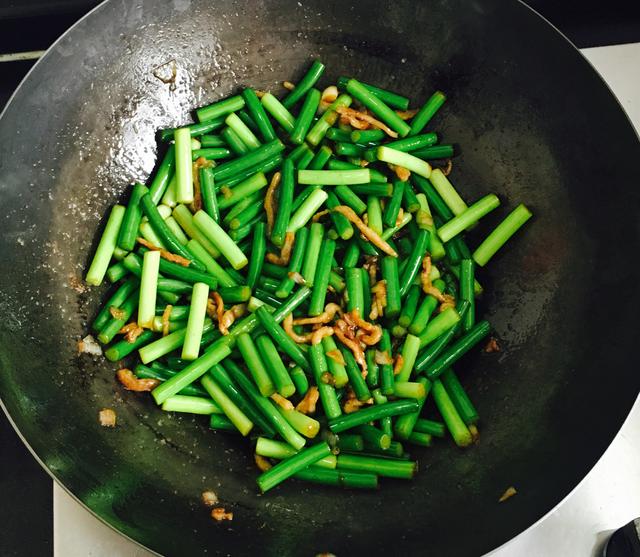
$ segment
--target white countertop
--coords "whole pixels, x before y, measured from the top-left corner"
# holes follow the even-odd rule
[[[617,437],[596,466],[576,489],[557,509],[514,539],[491,553],[491,557],[569,557],[575,555],[595,557],[610,533],[640,515],[640,440],[640,402],[637,403]],[[54,557],[143,557],[151,554],[118,534],[90,514],[56,484],[54,484]],[[587,49],[582,51],[605,79],[624,107],[639,133],[640,130],[640,43]]]

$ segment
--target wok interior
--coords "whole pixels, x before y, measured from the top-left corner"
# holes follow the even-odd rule
[[[208,552],[275,555],[362,552],[477,554],[495,547],[534,522],[567,494],[596,461],[619,428],[638,392],[639,375],[630,373],[633,308],[639,306],[633,271],[610,247],[628,254],[638,247],[637,216],[637,140],[616,102],[578,53],[523,5],[494,2],[376,2],[369,8],[332,1],[250,3],[191,1],[104,4],[57,44],[32,73],[7,110],[1,123],[2,203],[6,216],[2,237],[0,381],[4,403],[28,443],[51,472],[97,515],[136,540],[164,554]],[[257,496],[251,444],[237,436],[209,431],[206,420],[162,413],[147,396],[123,392],[114,382],[115,364],[76,355],[76,341],[84,335],[107,289],[75,289],[95,245],[95,233],[107,208],[121,197],[127,183],[145,179],[154,167],[157,129],[185,123],[191,108],[228,95],[244,85],[279,91],[279,82],[298,79],[313,56],[327,64],[323,85],[345,74],[404,93],[415,107],[439,87],[450,97],[430,128],[463,148],[450,178],[469,202],[492,190],[504,204],[478,228],[485,232],[520,201],[529,204],[536,218],[478,275],[486,290],[478,309],[491,321],[504,351],[498,354],[471,353],[456,369],[482,415],[480,443],[464,452],[447,442],[414,451],[422,468],[413,482],[383,481],[379,492],[347,492],[289,481],[265,496]],[[231,524],[213,525],[198,496],[209,487],[236,516]],[[178,70],[175,89],[153,77],[153,70],[174,59]],[[115,407],[119,425],[114,431],[98,427],[98,409]],[[512,484],[519,494],[501,506],[496,499]],[[611,320],[610,292],[624,302]],[[473,247],[483,235],[480,230],[468,239]]]

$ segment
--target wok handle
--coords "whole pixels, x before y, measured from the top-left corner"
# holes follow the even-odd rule
[[[607,542],[603,552],[603,557],[640,557],[640,518],[637,518],[615,531],[611,536]]]

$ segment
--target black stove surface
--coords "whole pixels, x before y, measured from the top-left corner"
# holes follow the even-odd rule
[[[44,556],[53,554],[52,484],[49,477],[40,467],[18,437],[4,414],[0,412],[0,547],[0,556]],[[562,31],[580,48],[634,42],[640,42],[640,3],[635,0],[611,0],[604,9],[602,2],[593,0],[528,0],[528,4],[541,13]],[[22,0],[12,1],[0,0],[0,54],[46,49],[60,34],[97,4],[96,0]],[[2,75],[0,82],[0,108],[4,105],[32,65],[32,61],[1,63]]]

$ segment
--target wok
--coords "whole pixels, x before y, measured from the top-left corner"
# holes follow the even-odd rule
[[[225,0],[109,1],[90,13],[59,40],[29,74],[0,118],[0,201],[3,216],[0,231],[0,387],[4,407],[35,456],[59,482],[101,519],[141,544],[162,554],[309,555],[328,550],[336,554],[475,555],[494,548],[528,527],[562,500],[589,471],[616,434],[639,392],[640,376],[636,371],[638,284],[640,143],[617,101],[583,57],[554,29],[521,3],[504,1],[354,2],[323,0],[254,2]],[[433,123],[445,142],[458,141],[464,150],[455,162],[453,180],[470,201],[489,190],[501,194],[507,209],[524,200],[534,211],[535,220],[480,274],[487,293],[482,303],[504,348],[500,355],[470,354],[458,368],[482,417],[480,443],[464,452],[445,442],[430,450],[416,450],[422,470],[414,482],[386,481],[377,493],[344,492],[290,481],[264,496],[257,496],[250,444],[232,436],[209,431],[205,420],[162,414],[147,397],[125,392],[114,381],[114,365],[76,354],[76,341],[83,336],[106,290],[76,288],[94,248],[95,232],[107,207],[121,198],[127,183],[146,179],[154,167],[157,129],[186,122],[192,108],[229,94],[243,84],[272,90],[283,79],[296,80],[313,55],[327,63],[326,84],[340,74],[353,75],[424,101],[437,87],[449,93],[450,100]],[[231,523],[214,524],[198,501],[201,491],[212,488],[235,517]],[[152,71],[174,59],[178,70],[175,89],[155,78]],[[113,430],[99,427],[96,412],[106,405],[116,408],[119,426]],[[496,500],[510,484],[519,492],[504,505]]]

